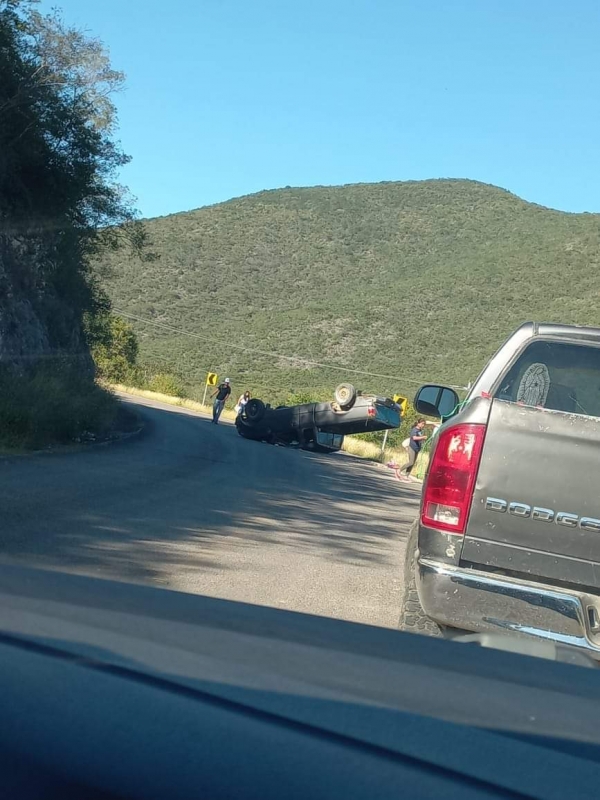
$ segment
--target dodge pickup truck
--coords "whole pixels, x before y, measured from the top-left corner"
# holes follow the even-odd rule
[[[416,411],[444,420],[436,433],[423,486],[420,514],[410,533],[405,566],[405,585],[400,628],[453,638],[467,631],[526,635],[577,648],[600,661],[600,329],[566,325],[526,323],[511,336],[486,365],[462,404],[453,389],[437,385],[421,386],[415,398]]]

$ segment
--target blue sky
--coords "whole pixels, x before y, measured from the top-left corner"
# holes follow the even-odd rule
[[[41,8],[62,7],[66,20],[100,37],[109,48],[114,67],[127,73],[127,91],[118,97],[121,144],[134,159],[122,174],[145,217],[186,210],[268,188],[446,177],[470,178],[502,186],[528,200],[562,210],[600,212],[600,1],[592,0],[246,0],[43,0]]]

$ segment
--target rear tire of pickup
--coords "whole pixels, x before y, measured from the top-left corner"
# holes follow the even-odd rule
[[[428,617],[421,606],[416,586],[416,561],[417,539],[417,524],[415,523],[410,531],[405,558],[404,575],[404,593],[401,606],[399,625],[400,630],[441,638],[445,635],[443,628]]]

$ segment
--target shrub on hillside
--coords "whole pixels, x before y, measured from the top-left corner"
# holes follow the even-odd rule
[[[64,444],[76,441],[86,434],[93,432],[94,436],[101,436],[110,430],[116,418],[118,405],[114,397],[85,376],[76,367],[54,363],[40,365],[28,374],[18,374],[7,366],[0,370],[0,446],[9,447],[38,448],[53,444]]]
[[[143,387],[151,391],[175,397],[186,397],[186,390],[182,381],[175,375],[165,372],[160,372],[148,376]]]
[[[119,316],[111,312],[104,312],[94,315],[86,315],[85,324],[85,333],[96,368],[98,377],[108,382],[126,384],[135,383],[137,378],[137,368],[138,344],[137,337],[131,325]]]

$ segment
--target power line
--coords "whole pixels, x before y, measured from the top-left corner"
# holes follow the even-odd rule
[[[270,351],[266,351],[255,348],[224,341],[190,331],[179,329],[171,325],[146,318],[130,313],[116,307],[112,307],[115,312],[126,318],[151,325],[184,336],[204,341],[224,347],[253,353],[265,356],[322,368],[341,371],[348,373],[393,380],[403,383],[409,383],[420,385],[427,381],[393,375],[389,375],[360,370],[340,365],[325,363],[297,356],[290,356]],[[464,387],[454,387],[450,388],[460,389]]]

